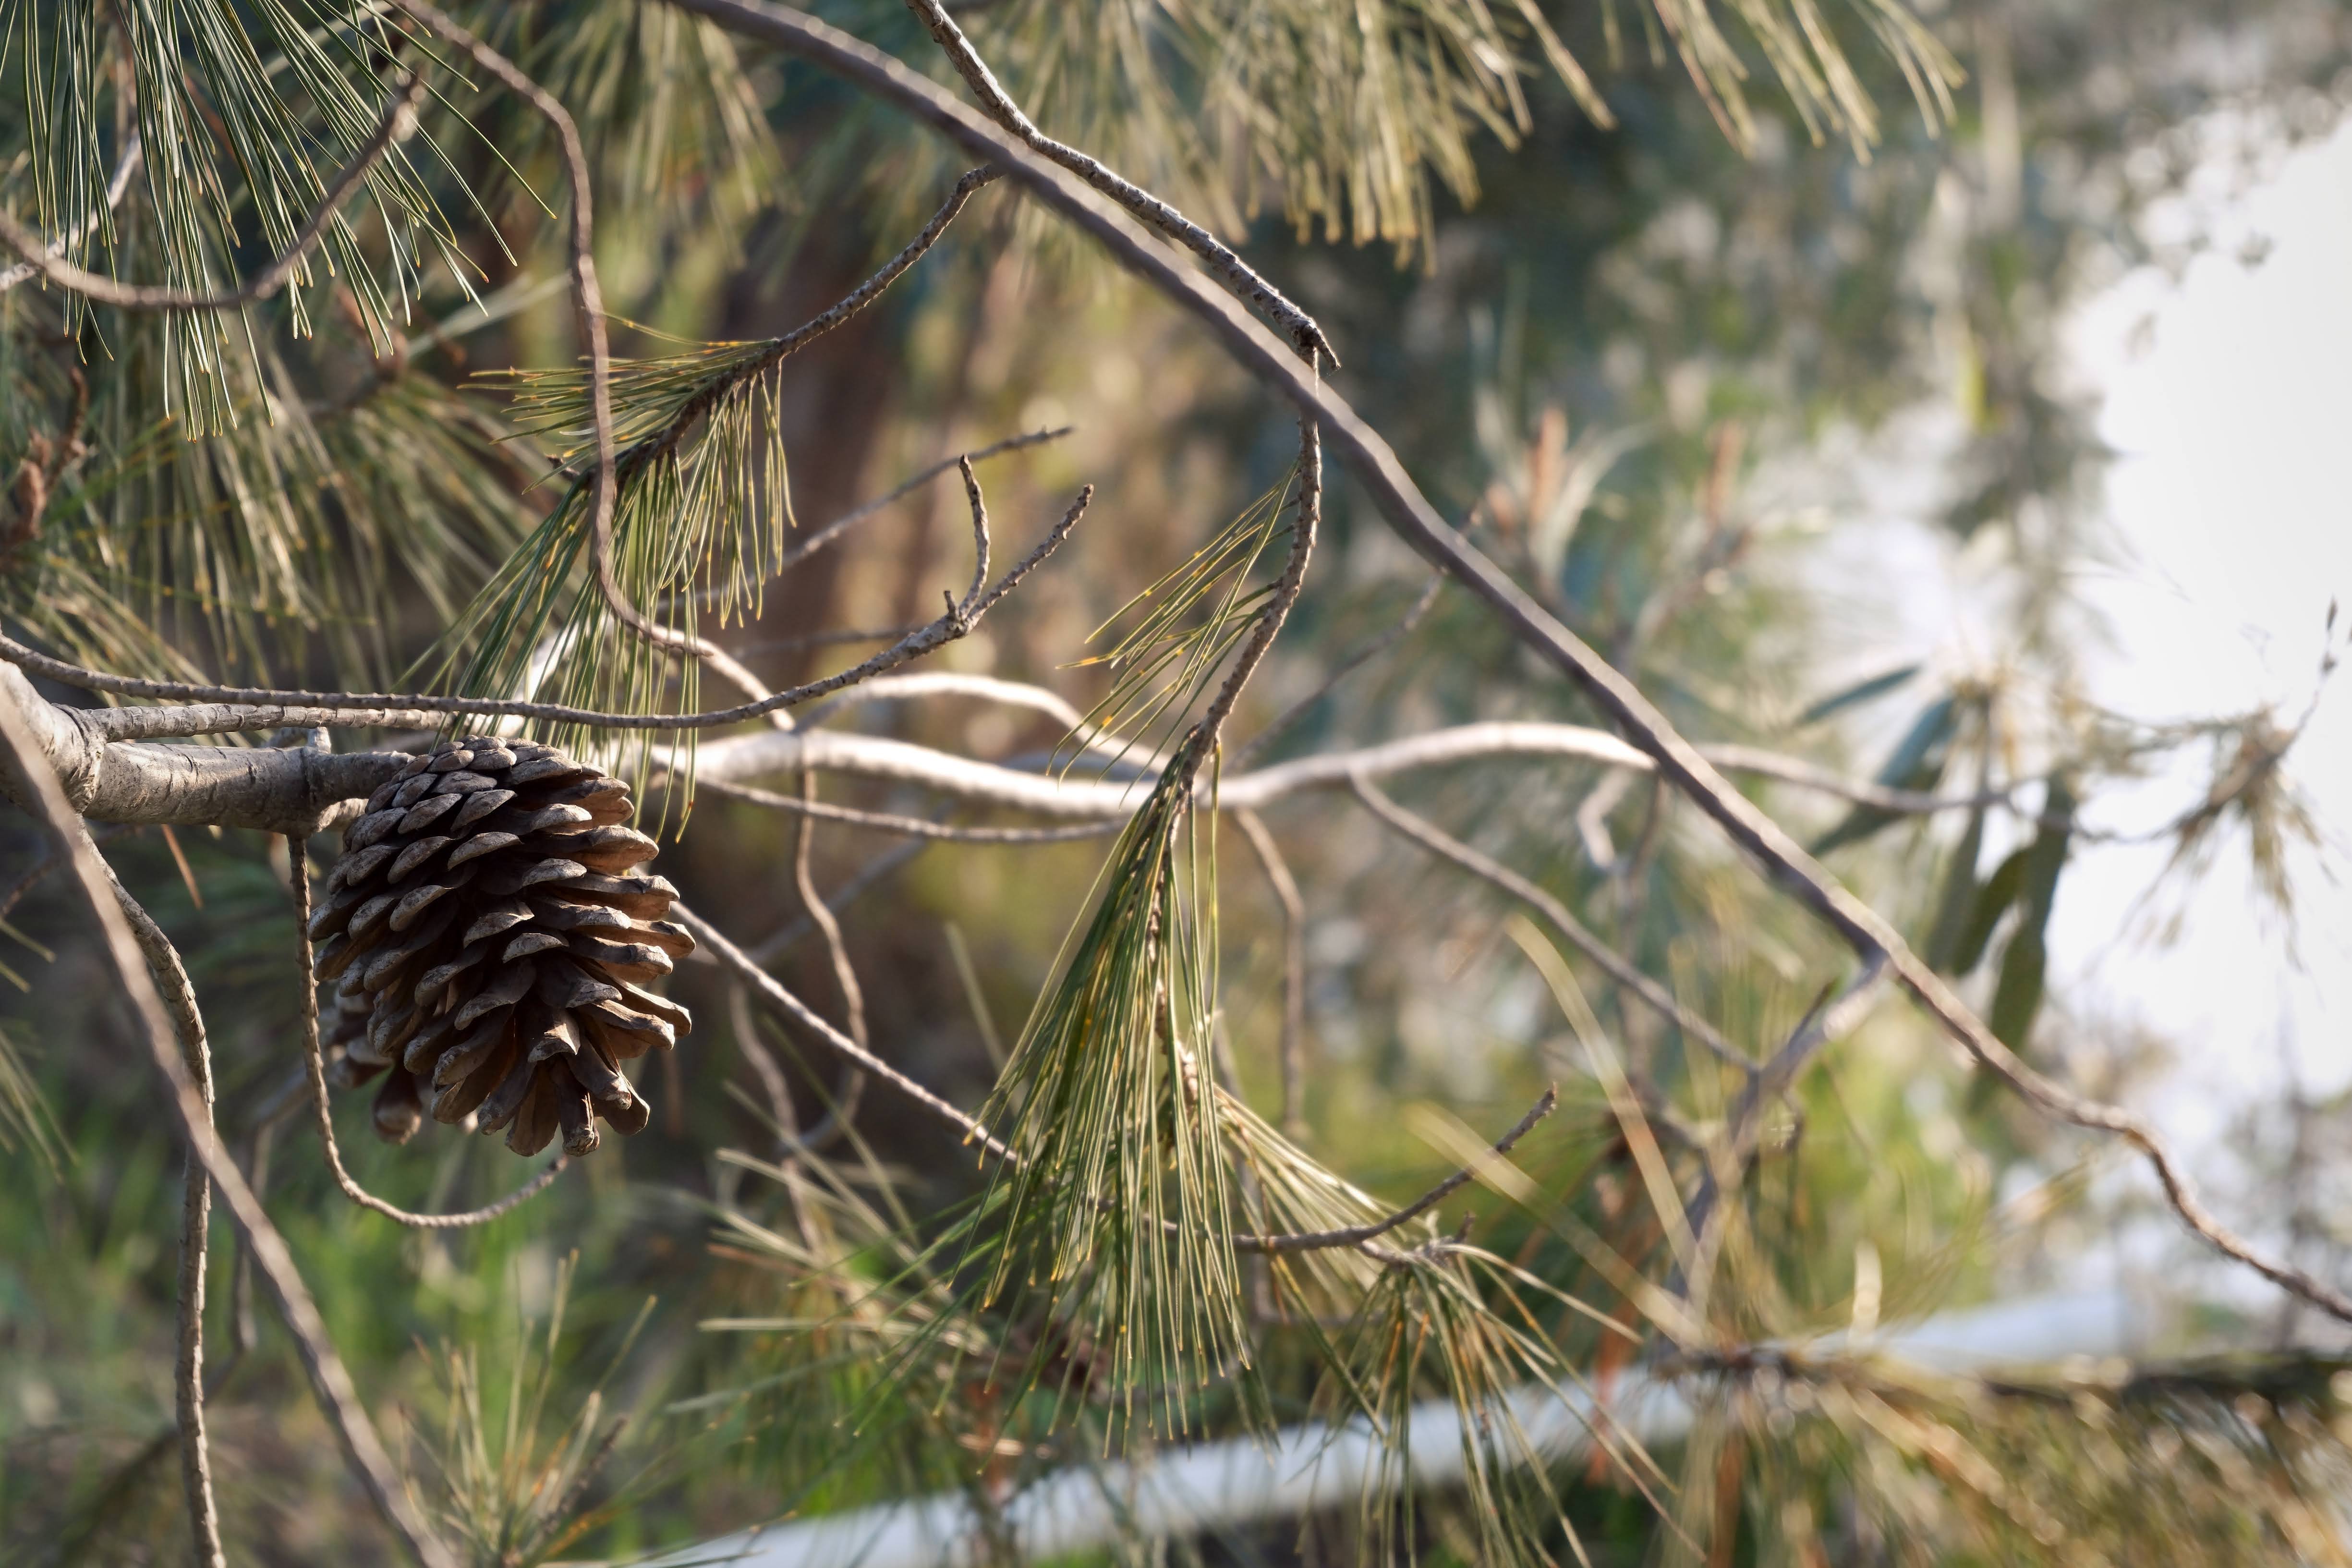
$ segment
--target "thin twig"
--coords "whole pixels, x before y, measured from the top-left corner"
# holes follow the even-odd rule
[[[132,180],[142,161],[142,147],[138,132],[132,132],[108,184],[104,206],[109,213],[119,209],[126,198]],[[49,242],[45,248],[48,256],[60,258],[68,249],[79,243],[99,226],[101,214],[92,210],[70,232]],[[42,268],[27,260],[0,270],[0,292],[5,292],[42,273]]]
[[[1401,622],[1341,658],[1315,689],[1298,699],[1250,739],[1231,749],[1230,764],[1238,767],[1279,738],[1353,672],[1394,646],[1412,632],[1433,605],[1445,576],[1436,573]]]
[[[423,1568],[457,1568],[456,1561],[410,1500],[279,1233],[266,1215],[215,1131],[199,1089],[176,1048],[164,1004],[149,974],[130,922],[113,896],[107,868],[80,826],[29,721],[11,690],[0,692],[0,739],[23,798],[66,847],[79,890],[104,934],[103,949],[194,1155],[210,1176],[269,1286],[318,1399],[338,1436],[348,1462],[379,1513]]]
[[[1011,98],[938,0],[906,0],[909,9],[921,20],[991,117],[1034,150],[1071,171],[1142,220],[1160,229],[1209,263],[1235,291],[1257,306],[1289,335],[1311,365],[1317,353],[1334,369],[1340,363],[1318,323],[1228,247],[1171,205],[1126,180],[1087,154],[1045,136]]]
[[[850,669],[735,707],[681,715],[614,713],[563,705],[507,700],[419,695],[359,694],[225,687],[146,680],[88,669],[46,656],[0,635],[0,658],[39,675],[93,690],[158,699],[259,707],[263,713],[203,712],[191,721],[209,727],[183,732],[198,734],[289,725],[357,728],[427,714],[513,717],[611,729],[668,731],[722,727],[824,697],[898,667],[969,635],[983,616],[1058,548],[1083,516],[1095,492],[1085,486],[1066,513],[1034,549],[985,592],[976,590],[918,631]],[[157,725],[173,721],[167,714],[163,720],[114,721],[125,730],[150,736],[163,732]],[[153,713],[153,710],[109,710],[110,713]],[[102,731],[108,721],[86,721]]]
[[[843,1007],[845,1032],[858,1047],[870,1048],[863,990],[846,950],[840,922],[815,887],[812,864],[814,816],[805,814],[800,817],[793,858],[794,884],[806,915],[824,940]],[[852,1068],[828,1110],[826,1126],[802,1141],[804,1151],[820,1147],[820,1138],[832,1136],[847,1128],[864,1092],[866,1078],[862,1070]],[[806,806],[817,805],[814,774],[804,771],[800,775],[800,803]],[[968,482],[971,468],[964,465]]]
[[[361,185],[392,147],[415,126],[415,111],[426,90],[421,72],[411,71],[388,103],[372,137],[327,189],[289,247],[234,289],[215,293],[121,282],[70,263],[4,210],[0,210],[0,242],[21,256],[25,265],[63,288],[106,305],[137,312],[191,312],[231,310],[268,298],[289,283],[337,216],[341,204]],[[9,277],[0,287],[12,287],[17,279]],[[116,180],[128,179],[119,167]]]
[[[979,1121],[851,1039],[796,996],[714,926],[682,903],[673,904],[671,912],[721,964],[751,987],[765,1002],[814,1035],[845,1058],[892,1086],[957,1129],[965,1139],[1001,1159],[1014,1160],[1018,1157]]]
[[[1282,1017],[1278,1043],[1280,1086],[1279,1126],[1286,1136],[1297,1140],[1305,1128],[1304,1088],[1305,909],[1299,888],[1268,828],[1255,812],[1244,808],[1233,813],[1282,910],[1284,924],[1284,961]]]
[[[297,953],[303,980],[303,1047],[312,1101],[324,1154],[336,1184],[352,1202],[411,1228],[450,1229],[472,1227],[503,1216],[547,1188],[567,1165],[569,1157],[562,1153],[523,1186],[486,1206],[456,1214],[426,1215],[404,1210],[364,1190],[349,1173],[342,1162],[332,1122],[331,1105],[320,1037],[310,923],[311,905],[307,864],[301,841],[289,836],[289,882],[297,926]]]
[[[203,1568],[223,1568],[226,1563],[211,1477],[205,1415],[204,1341],[211,1187],[202,1161],[191,1153],[184,1169],[177,1305],[179,1342],[174,1377],[176,1426],[196,1563]],[[214,1081],[205,1024],[185,967],[165,933],[108,868],[112,889],[171,1017],[187,1074],[205,1107],[209,1126],[214,1100]]]
[[[916,837],[872,858],[837,889],[827,903],[836,915],[914,858],[929,846],[927,840]],[[760,963],[771,963],[814,931],[814,924],[804,915],[781,928],[748,950],[753,961]]]
[[[1234,1240],[1237,1251],[1276,1255],[1360,1247],[1428,1211],[1477,1175],[1476,1169],[1465,1165],[1412,1203],[1372,1223],[1319,1232],[1264,1236],[1236,1236]],[[1551,1086],[1519,1121],[1493,1144],[1493,1154],[1500,1159],[1558,1106],[1557,1086]]]
[[[979,462],[993,457],[1050,441],[1070,434],[1074,426],[1062,426],[1019,434],[980,448],[940,459],[884,495],[863,503],[804,537],[776,563],[776,573],[784,573],[841,537],[844,533],[964,462]],[[903,626],[887,630],[822,632],[747,644],[739,652],[777,651],[837,642],[890,640],[908,635],[920,627]],[[710,587],[696,593],[697,603],[711,603],[724,590]]]
[[[1358,799],[1368,810],[1400,835],[1533,908],[1582,953],[1685,1035],[1724,1060],[1752,1075],[1756,1064],[1706,1020],[1688,1011],[1652,977],[1622,956],[1580,922],[1562,902],[1536,884],[1399,805],[1360,774],[1351,784]]]

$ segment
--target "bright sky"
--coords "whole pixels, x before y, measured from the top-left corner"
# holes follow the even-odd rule
[[[2094,699],[2141,720],[2222,715],[2270,703],[2290,723],[2313,696],[2330,598],[2343,601],[2337,647],[2352,619],[2352,122],[2332,139],[2285,156],[2247,189],[2217,160],[2200,208],[2216,243],[2178,279],[2152,270],[2128,277],[2076,312],[2066,339],[2074,376],[2104,395],[2100,433],[2116,455],[2106,474],[2105,564],[2073,585],[2107,627],[2084,668]],[[2170,946],[2150,940],[2143,897],[2165,865],[2168,846],[2084,848],[2064,876],[2051,930],[2053,990],[2095,1018],[2142,1026],[2169,1046],[2174,1064],[2160,1082],[2138,1084],[2131,1097],[2179,1146],[2221,1214],[2259,1236],[2278,1215],[2236,1158],[2234,1121],[2297,1081],[2315,1094],[2352,1085],[2352,667],[2340,671],[2288,763],[2329,841],[2297,858],[2295,944],[2253,894],[2242,833],[2227,842]],[[1879,527],[1831,530],[1811,571],[1844,646],[1831,648],[1825,687],[1918,658],[1946,678],[1981,666],[1996,649],[1989,598],[2003,580],[1992,551],[1960,550],[1933,521],[1937,468],[1959,433],[1948,405],[1923,408],[1874,436],[1835,442],[1785,475],[1791,506],[1820,505],[1826,478]],[[2160,825],[2200,798],[2210,763],[2200,753],[2168,775],[2102,793],[2093,821],[2122,828]],[[1916,698],[1877,704],[1863,756],[1882,755],[1919,705]],[[2188,1248],[2168,1235],[2141,1238],[2175,1260]],[[2187,221],[2178,210],[2155,215],[2156,233]]]
[[[2146,718],[2222,712],[2271,702],[2291,721],[2312,698],[2331,597],[2352,617],[2352,127],[2288,157],[2273,176],[2219,214],[2215,247],[2177,282],[2151,273],[2127,279],[2081,313],[2072,344],[2080,367],[2106,395],[2100,431],[2119,455],[2106,479],[2118,569],[2086,586],[2112,629],[2112,646],[2093,663],[2093,689],[2109,704]],[[2056,962],[2110,1010],[2141,1017],[2175,1044],[2180,1065],[2155,1110],[2182,1137],[2200,1143],[2218,1133],[2227,1108],[2296,1072],[2312,1090],[2345,1086],[2352,1072],[2352,668],[2339,672],[2289,763],[2331,842],[2297,864],[2299,965],[2252,896],[2241,842],[2223,856],[2173,949],[2111,943],[2167,853],[2162,848],[2101,850],[2067,879],[2052,932]],[[2178,779],[2144,785],[2152,822],[2194,790]]]

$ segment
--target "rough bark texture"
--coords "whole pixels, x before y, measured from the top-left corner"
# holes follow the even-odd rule
[[[282,750],[108,742],[96,725],[78,710],[45,701],[16,666],[0,664],[0,689],[24,712],[75,810],[88,820],[249,827],[303,837],[317,830],[339,803],[368,795],[405,764],[406,754],[395,752],[334,753],[310,749]],[[18,779],[0,777],[0,788],[20,805],[30,805]]]

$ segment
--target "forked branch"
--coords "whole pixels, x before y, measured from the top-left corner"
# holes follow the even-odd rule
[[[319,1400],[355,1475],[380,1514],[423,1568],[457,1568],[456,1560],[412,1504],[289,1253],[214,1128],[201,1091],[179,1053],[163,1002],[147,969],[131,923],[113,895],[110,877],[75,815],[14,690],[0,689],[0,747],[18,795],[32,806],[68,855],[73,879],[102,931],[104,952],[192,1152],[219,1192],[273,1295]]]

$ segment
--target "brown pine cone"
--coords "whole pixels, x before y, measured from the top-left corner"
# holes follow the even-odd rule
[[[327,1029],[330,1081],[346,1089],[387,1073],[373,1104],[375,1131],[390,1142],[405,1142],[425,1119],[506,1132],[509,1149],[532,1155],[561,1131],[567,1152],[583,1155],[598,1146],[597,1116],[625,1135],[648,1124],[648,1104],[620,1068],[656,1045],[667,1050],[693,1026],[688,1011],[643,989],[694,947],[688,932],[665,919],[677,890],[662,877],[635,871],[657,853],[654,840],[623,825],[633,810],[625,784],[547,745],[479,736],[436,746],[377,792],[352,825],[310,927],[319,981],[339,981]]]

